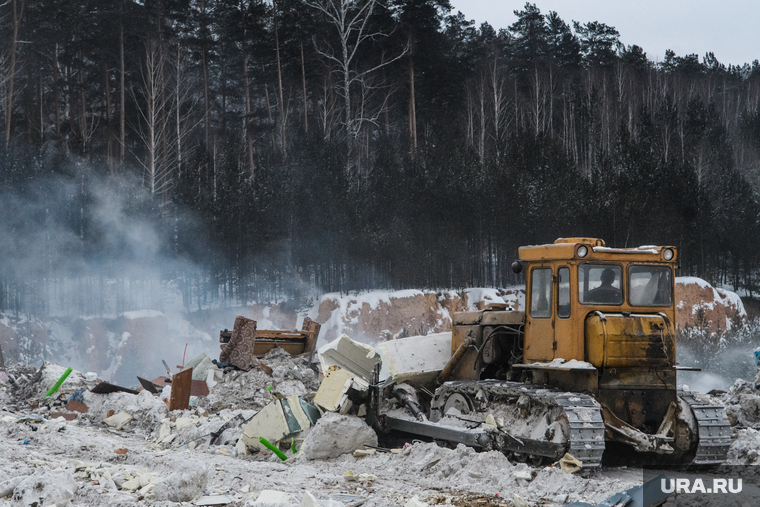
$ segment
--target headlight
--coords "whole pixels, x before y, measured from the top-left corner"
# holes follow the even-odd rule
[[[670,261],[671,260],[674,258],[674,251],[671,249],[666,249],[663,253],[663,257],[666,261]]]
[[[584,245],[582,245],[578,247],[577,251],[577,255],[582,258],[586,256],[588,252],[588,248]]]

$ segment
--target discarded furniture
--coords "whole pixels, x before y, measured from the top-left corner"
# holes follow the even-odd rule
[[[238,315],[232,332],[226,329],[220,332],[221,353],[219,358],[220,362],[226,362],[246,371],[250,369],[251,364],[257,363],[256,357],[264,355],[275,347],[280,347],[292,355],[297,355],[305,353],[313,353],[318,337],[321,325],[305,317],[301,331],[258,330],[256,321]]]

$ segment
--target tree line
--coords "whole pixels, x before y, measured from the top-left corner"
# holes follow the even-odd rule
[[[509,268],[519,246],[575,235],[602,237],[612,246],[664,243],[680,248],[681,272],[756,292],[760,233],[758,227],[760,169],[760,63],[724,66],[713,54],[648,56],[639,45],[623,45],[615,28],[599,21],[566,21],[527,2],[510,27],[498,30],[468,20],[445,0],[272,0],[8,0],[0,6],[0,110],[3,120],[0,167],[5,228],[0,243],[0,307],[45,312],[51,283],[63,277],[118,277],[125,250],[113,247],[97,218],[104,187],[125,196],[126,216],[153,224],[163,277],[181,286],[188,308],[215,302],[301,296],[311,290],[338,291],[378,288],[449,288],[519,283]],[[24,231],[40,225],[53,223],[67,234],[40,235],[31,246]],[[13,203],[48,200],[50,205],[29,218]],[[32,270],[16,270],[32,249],[42,255]]]

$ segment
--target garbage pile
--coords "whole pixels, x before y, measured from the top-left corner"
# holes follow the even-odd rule
[[[44,363],[40,369],[15,364],[0,372],[0,435],[29,448],[64,437],[73,438],[83,453],[72,468],[63,467],[52,457],[33,457],[17,475],[5,477],[0,467],[0,499],[12,499],[15,505],[61,505],[87,497],[92,504],[147,502],[191,502],[197,505],[295,505],[319,507],[403,505],[414,507],[452,502],[452,497],[428,495],[425,502],[422,494],[475,484],[483,495],[455,505],[502,505],[499,492],[520,490],[508,499],[512,505],[560,505],[596,497],[599,501],[631,486],[624,481],[600,481],[577,475],[583,464],[568,454],[552,466],[541,468],[511,461],[497,451],[478,453],[460,443],[454,450],[431,443],[379,440],[373,426],[374,403],[384,403],[383,412],[418,420],[414,396],[438,376],[450,358],[450,332],[385,342],[374,348],[343,335],[315,351],[317,326],[307,322],[308,331],[287,333],[256,330],[255,322],[238,316],[233,331],[222,331],[222,353],[217,360],[202,354],[173,369],[164,362],[164,371],[151,380],[137,377],[135,386],[123,387],[99,380],[93,372],[80,373],[56,364]],[[285,481],[262,478],[220,490],[210,488],[214,465],[182,458],[189,452],[203,452],[220,459],[234,458],[252,465],[263,461],[275,473],[289,474],[296,466],[316,471],[324,461],[351,468],[336,480],[321,478],[324,490],[294,494]],[[737,385],[727,396],[741,440],[733,455],[737,463],[760,463],[760,419],[754,386]],[[114,438],[141,437],[148,460],[134,460],[137,451],[126,444],[114,446]],[[86,448],[107,445],[114,447],[107,460],[85,460]],[[381,492],[377,487],[378,480],[406,484],[412,476],[416,483],[402,494],[395,487]],[[372,399],[372,385],[393,385],[391,400]],[[98,429],[103,439],[80,436],[79,430]]]

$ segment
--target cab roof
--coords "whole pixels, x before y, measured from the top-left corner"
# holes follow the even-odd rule
[[[607,247],[603,240],[596,238],[573,237],[569,238],[560,238],[551,244],[525,246],[518,249],[520,261],[565,260],[603,260],[607,261],[614,260],[654,262],[675,262],[677,258],[677,250],[671,246],[658,246],[650,245],[633,248],[617,248]],[[668,260],[664,259],[666,250],[672,250],[672,258]],[[585,256],[584,250],[580,247],[585,247]]]

